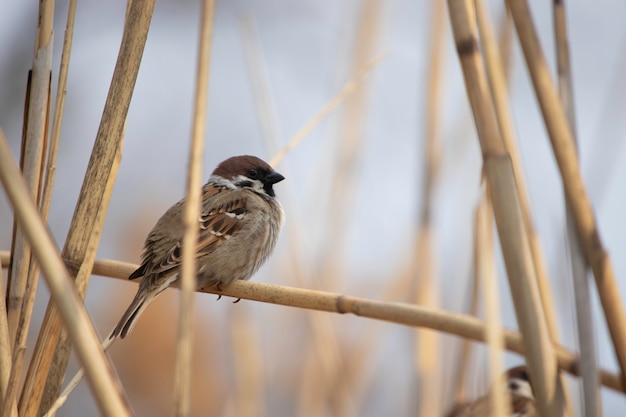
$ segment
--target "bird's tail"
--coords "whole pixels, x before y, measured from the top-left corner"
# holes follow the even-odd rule
[[[118,337],[123,338],[130,332],[136,323],[137,319],[154,298],[154,295],[147,293],[139,292],[135,297],[130,305],[123,315],[118,323],[110,335],[108,339],[117,339]]]

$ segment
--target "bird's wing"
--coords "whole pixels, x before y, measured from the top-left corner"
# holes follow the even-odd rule
[[[208,183],[203,189],[203,207],[198,222],[199,231],[198,240],[195,250],[195,256],[199,257],[209,254],[233,236],[242,226],[242,221],[247,212],[247,199],[245,193],[241,191],[227,190]],[[164,256],[161,261],[156,264],[150,272],[152,274],[162,274],[180,266],[182,261],[182,236]]]

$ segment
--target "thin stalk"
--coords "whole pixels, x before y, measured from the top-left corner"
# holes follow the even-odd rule
[[[426,112],[424,120],[423,183],[418,216],[419,220],[417,227],[417,241],[414,247],[414,262],[412,274],[414,281],[412,301],[419,305],[436,307],[439,303],[436,268],[433,261],[435,257],[432,239],[432,212],[433,196],[440,167],[440,128],[442,87],[441,76],[444,63],[443,46],[445,31],[445,4],[443,0],[438,0],[432,3],[432,17],[430,54],[429,59],[430,64],[426,77],[427,92],[425,97],[426,103]],[[440,406],[441,374],[439,335],[434,331],[420,329],[414,333],[413,377],[415,390],[419,389],[419,400],[415,405],[417,415],[428,416],[441,414]]]
[[[538,409],[541,415],[560,416],[564,413],[563,399],[558,395],[557,382],[557,370],[554,350],[546,323],[546,318],[542,305],[528,237],[524,222],[510,157],[505,148],[500,134],[481,56],[479,55],[473,3],[468,0],[448,0],[450,14],[456,45],[464,76],[467,93],[472,109],[483,155],[485,175],[493,205],[500,242],[518,322],[524,338],[526,357],[536,396]]]
[[[43,219],[47,220],[51,203],[57,153],[60,136],[61,121],[63,113],[71,47],[76,8],[76,0],[71,0],[68,7],[68,14],[61,62],[53,125],[52,136],[49,144],[46,174],[42,189],[41,214]],[[26,299],[16,340],[16,346],[25,347],[36,293],[38,285],[39,267],[35,262],[31,261],[29,272],[28,283],[26,289]],[[23,358],[23,354],[19,354],[15,362],[15,370],[21,370]]]
[[[473,316],[399,302],[386,302],[326,292],[248,281],[235,281],[220,292],[224,296],[298,308],[359,316],[403,325],[425,327],[460,337],[480,342],[485,342],[485,323]],[[139,265],[112,260],[101,259],[95,261],[92,274],[121,280],[133,285],[127,278]],[[578,368],[579,357],[564,347],[554,344],[557,363],[560,369],[575,376],[580,376]],[[525,351],[521,333],[515,330],[503,329],[503,336],[505,340],[505,349],[523,355]],[[602,385],[615,391],[626,393],[626,386],[622,385],[620,377],[601,368],[599,372]],[[196,290],[201,293],[217,294],[217,290],[212,288]],[[9,252],[0,252],[0,259],[4,265],[9,256]]]
[[[37,32],[32,68],[28,81],[24,133],[22,146],[21,165],[24,177],[36,201],[40,198],[39,194],[44,146],[47,131],[50,94],[50,80],[52,57],[52,25],[54,14],[54,0],[42,0],[39,5]],[[15,221],[12,249],[12,261],[7,289],[7,308],[9,331],[11,343],[14,349],[20,324],[22,312],[29,309],[24,304],[27,291],[31,256],[31,251],[23,232]]]
[[[4,300],[4,286],[0,284],[0,403],[2,407],[10,409],[10,417],[17,417],[16,401],[9,391],[10,384],[12,383],[11,379],[12,373],[12,360],[11,353],[12,349],[10,343],[6,310],[6,304],[1,300]],[[1,268],[4,262],[0,258],[0,276],[2,276]],[[4,410],[0,409],[0,414],[5,414]],[[6,399],[13,397],[12,401]]]
[[[111,174],[112,167],[121,147],[125,122],[154,6],[154,0],[132,0],[114,73],[94,147],[62,254],[71,276],[77,278],[76,287],[86,286],[89,275],[77,276],[85,260],[89,256],[88,249],[95,250],[98,243],[92,242],[97,216],[106,214],[105,191],[115,179]],[[55,398],[59,391],[65,372],[64,367],[50,377],[47,384],[45,384],[53,358],[60,364],[66,363],[69,350],[66,345],[57,350],[57,342],[61,329],[60,319],[57,311],[53,304],[49,303],[27,376],[19,407],[21,416],[32,417],[37,413],[44,389]],[[51,404],[42,404],[42,412],[47,410]],[[92,268],[88,266],[82,269],[88,271]]]
[[[476,0],[477,20],[481,36],[481,43],[484,53],[486,67],[488,71],[490,89],[499,128],[506,152],[510,155],[513,172],[517,186],[518,195],[525,228],[528,235],[533,264],[550,335],[553,341],[558,342],[559,336],[556,321],[553,292],[548,274],[544,256],[540,244],[540,239],[535,229],[530,206],[530,201],[525,181],[515,133],[508,103],[509,101],[505,67],[502,59],[488,12],[482,0]],[[559,383],[563,389],[566,385],[565,379],[560,375]],[[566,407],[571,410],[569,395],[565,395]]]
[[[320,291],[248,281],[235,281],[227,287],[222,288],[221,294],[225,296],[305,309],[355,315],[410,326],[424,327],[481,342],[485,342],[485,326],[483,321],[475,317],[417,305],[408,303],[379,301]],[[127,278],[139,265],[111,260],[97,260],[94,264],[93,274],[122,280],[131,283]],[[578,356],[557,344],[553,345],[559,368],[573,375],[578,375]],[[516,331],[504,329],[505,347],[509,351],[524,354],[525,350],[521,334]],[[602,369],[601,374],[602,385],[617,391],[626,392],[618,376]],[[217,290],[212,288],[196,290],[203,293],[217,294]]]
[[[369,73],[386,55],[386,53],[379,53],[356,71],[352,79],[345,84],[338,94],[333,97],[330,101],[326,103],[324,107],[300,129],[288,143],[271,159],[269,164],[274,167],[278,165],[286,155],[289,152],[296,146],[326,117],[349,97],[359,90],[366,77]]]
[[[504,348],[504,341],[502,331],[501,313],[499,303],[499,296],[498,283],[495,265],[493,242],[492,208],[488,193],[483,196],[477,209],[478,227],[477,233],[479,234],[481,275],[483,279],[483,291],[486,308],[486,338],[488,350],[488,371],[489,379],[492,383],[500,384],[504,368],[503,352]],[[492,389],[489,393],[494,415],[507,416],[511,414],[510,399],[507,390]]]
[[[58,253],[54,241],[46,228],[25,182],[12,158],[11,153],[3,133],[0,130],[0,177],[18,220],[31,245],[45,277],[55,304],[59,309],[62,319],[66,325],[80,361],[85,367],[87,378],[101,413],[107,416],[130,416],[131,414],[115,378],[109,361],[102,350],[94,328],[61,258]]]
[[[576,227],[572,216],[571,209],[567,205],[566,212],[567,234],[569,246],[571,267],[575,298],[574,299],[579,347],[582,359],[581,363],[583,402],[583,416],[589,417],[602,415],[601,401],[597,371],[596,342],[588,279],[588,267],[576,235]],[[572,69],[571,67],[566,24],[565,1],[553,1],[553,11],[558,74],[559,93],[564,110],[567,117],[573,140],[578,148],[577,138]]]
[[[507,0],[510,8],[531,78],[561,175],[567,202],[576,226],[578,237],[586,259],[594,274],[600,300],[603,308],[616,356],[622,374],[626,379],[626,316],[610,258],[603,245],[590,201],[587,194],[580,170],[574,142],[567,118],[549,71],[533,22],[528,4],[525,0]]]
[[[250,318],[250,312],[246,309],[238,308],[233,310],[229,325],[232,341],[236,385],[234,395],[235,415],[239,417],[263,417],[267,415],[267,407],[264,400],[263,377],[263,360],[260,348],[260,338]]]
[[[454,392],[454,403],[459,404],[467,400],[466,386],[466,382],[469,371],[469,367],[472,347],[474,342],[465,338],[461,343],[459,357],[459,361],[456,373],[453,379],[455,385]],[[469,301],[468,314],[475,317],[478,313],[479,295],[479,290],[481,282],[480,275],[480,250],[479,233],[475,232],[473,242],[473,260],[471,286],[471,293]],[[479,230],[478,217],[476,215],[474,223],[474,231]]]
[[[201,204],[201,189],[202,161],[205,132],[211,50],[211,42],[213,27],[215,4],[215,0],[205,0],[202,5],[200,31],[194,112],[187,179],[187,191],[184,212],[184,230],[182,250],[181,288],[180,303],[179,329],[177,339],[177,347],[175,381],[174,388],[174,415],[178,417],[187,417],[190,413],[191,383],[191,365],[193,342],[193,316],[195,281],[197,266],[195,254],[198,238],[198,221]]]

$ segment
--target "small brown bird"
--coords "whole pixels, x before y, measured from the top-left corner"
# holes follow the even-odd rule
[[[271,166],[257,157],[245,155],[230,158],[219,164],[203,187],[201,212],[197,225],[199,232],[195,253],[197,260],[196,288],[215,287],[220,290],[222,285],[226,285],[236,280],[248,280],[267,259],[275,247],[284,217],[283,209],[275,196],[273,185],[285,179],[282,175],[273,170]],[[137,294],[110,336],[111,339],[127,336],[134,326],[138,317],[155,297],[170,286],[179,286],[179,275],[182,261],[183,217],[185,199],[182,199],[165,212],[148,235],[145,242],[141,266],[129,276],[130,280],[141,278]]]
[[[507,387],[511,401],[510,407],[511,411],[510,417],[536,417],[537,413],[535,405],[535,400],[526,366],[519,366],[510,369],[505,373]],[[445,417],[496,417],[493,412],[489,393],[472,402],[456,405]],[[493,386],[492,390],[498,388],[498,386]]]

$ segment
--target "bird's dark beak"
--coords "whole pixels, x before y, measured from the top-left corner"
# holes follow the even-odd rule
[[[265,184],[270,185],[272,185],[281,181],[285,179],[286,178],[279,173],[275,171],[272,172],[265,176]]]
[[[264,184],[264,188],[268,195],[272,196],[270,197],[275,197],[275,193],[273,189],[273,184],[277,183],[285,179],[282,175],[275,171],[273,171],[265,176],[264,181],[263,179]]]

